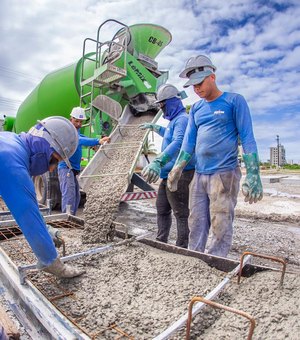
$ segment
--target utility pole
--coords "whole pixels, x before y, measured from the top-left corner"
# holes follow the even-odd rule
[[[280,152],[279,143],[279,135],[276,136],[277,146],[277,165],[278,169],[280,165],[279,158],[279,152],[280,154],[279,150]]]

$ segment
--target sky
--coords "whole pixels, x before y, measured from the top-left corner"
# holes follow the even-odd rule
[[[169,70],[168,82],[183,90],[184,79],[179,78],[179,73],[184,69],[186,61],[191,57],[201,54],[209,55],[216,67],[217,84],[220,90],[241,93],[246,99],[251,111],[254,131],[261,161],[267,161],[270,157],[269,147],[277,145],[276,136],[279,135],[280,143],[285,147],[287,161],[300,164],[300,0],[170,0],[23,0],[0,0],[0,39],[1,43],[0,64],[0,119],[4,114],[15,116],[20,104],[48,73],[78,61],[82,53],[83,40],[88,37],[95,39],[99,25],[107,19],[115,19],[127,25],[146,23],[161,25],[172,33],[172,41],[160,54],[156,59],[159,70]],[[200,99],[190,86],[186,91],[189,97],[183,101],[185,105],[194,103]]]

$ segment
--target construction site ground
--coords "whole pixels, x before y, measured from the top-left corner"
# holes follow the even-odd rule
[[[55,305],[88,334],[96,339],[127,339],[153,339],[187,312],[189,302],[193,296],[205,296],[220,283],[227,274],[210,267],[199,259],[169,253],[135,242],[130,245],[118,247],[107,253],[83,257],[73,262],[76,266],[86,268],[86,274],[72,280],[57,280],[60,289],[73,294],[66,294],[66,298],[55,300]],[[241,193],[239,196],[234,224],[233,246],[228,257],[239,261],[242,252],[248,251],[287,259],[288,264],[283,286],[279,286],[281,273],[274,271],[260,272],[248,278],[243,278],[239,286],[235,277],[217,300],[220,303],[248,313],[255,318],[256,324],[253,339],[299,339],[300,329],[299,317],[300,303],[300,174],[276,173],[262,173],[264,196],[263,201],[250,205],[244,202]],[[234,314],[225,313],[210,308],[206,308],[193,319],[191,330],[191,339],[242,339],[247,337],[249,326],[248,321]],[[155,239],[156,229],[156,220],[155,199],[121,202],[116,221],[124,226],[143,232],[150,231]],[[100,245],[82,244],[82,229],[62,229],[66,244],[67,253],[70,254]],[[50,283],[50,275],[42,273],[35,273],[30,276],[31,281],[39,287],[45,282],[43,290],[47,287],[46,296],[62,294]],[[282,265],[254,257],[252,263],[264,265],[280,269]],[[0,301],[13,319],[18,322],[1,293]],[[184,339],[185,329],[181,329],[170,339]],[[172,228],[169,242],[174,244],[176,237],[175,221]],[[15,246],[24,249],[27,243],[21,237]],[[18,324],[23,339],[30,339],[22,325]],[[10,247],[2,244],[6,252],[11,251]],[[81,209],[78,215],[83,218],[84,214]]]

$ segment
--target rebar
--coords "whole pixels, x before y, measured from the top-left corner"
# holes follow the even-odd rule
[[[282,273],[280,282],[280,286],[284,285],[283,284],[284,277],[286,270],[286,260],[276,257],[267,255],[259,254],[252,252],[244,252],[241,257],[240,262],[240,267],[238,275],[238,284],[240,284],[240,282],[243,266],[243,261],[245,256],[247,255],[251,255],[255,257],[261,257],[259,258],[269,259],[276,262],[282,263],[283,267],[282,269]]]
[[[247,340],[251,340],[253,335],[254,330],[256,323],[254,318],[246,312],[229,307],[212,301],[204,298],[202,297],[193,297],[189,305],[188,312],[188,316],[186,332],[186,340],[190,340],[190,330],[192,318],[192,312],[193,306],[195,302],[201,302],[208,305],[213,307],[214,308],[225,309],[223,310],[228,311],[242,316],[246,318],[250,321],[250,327],[248,335]]]

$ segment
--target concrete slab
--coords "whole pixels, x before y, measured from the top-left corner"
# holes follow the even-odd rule
[[[280,183],[285,184],[287,184],[291,185],[300,186],[300,177],[288,177],[286,178],[282,178],[280,179]],[[300,187],[299,189],[299,195],[300,193]]]
[[[280,181],[288,176],[271,175],[269,176],[261,176],[262,183],[277,183],[282,182]]]

